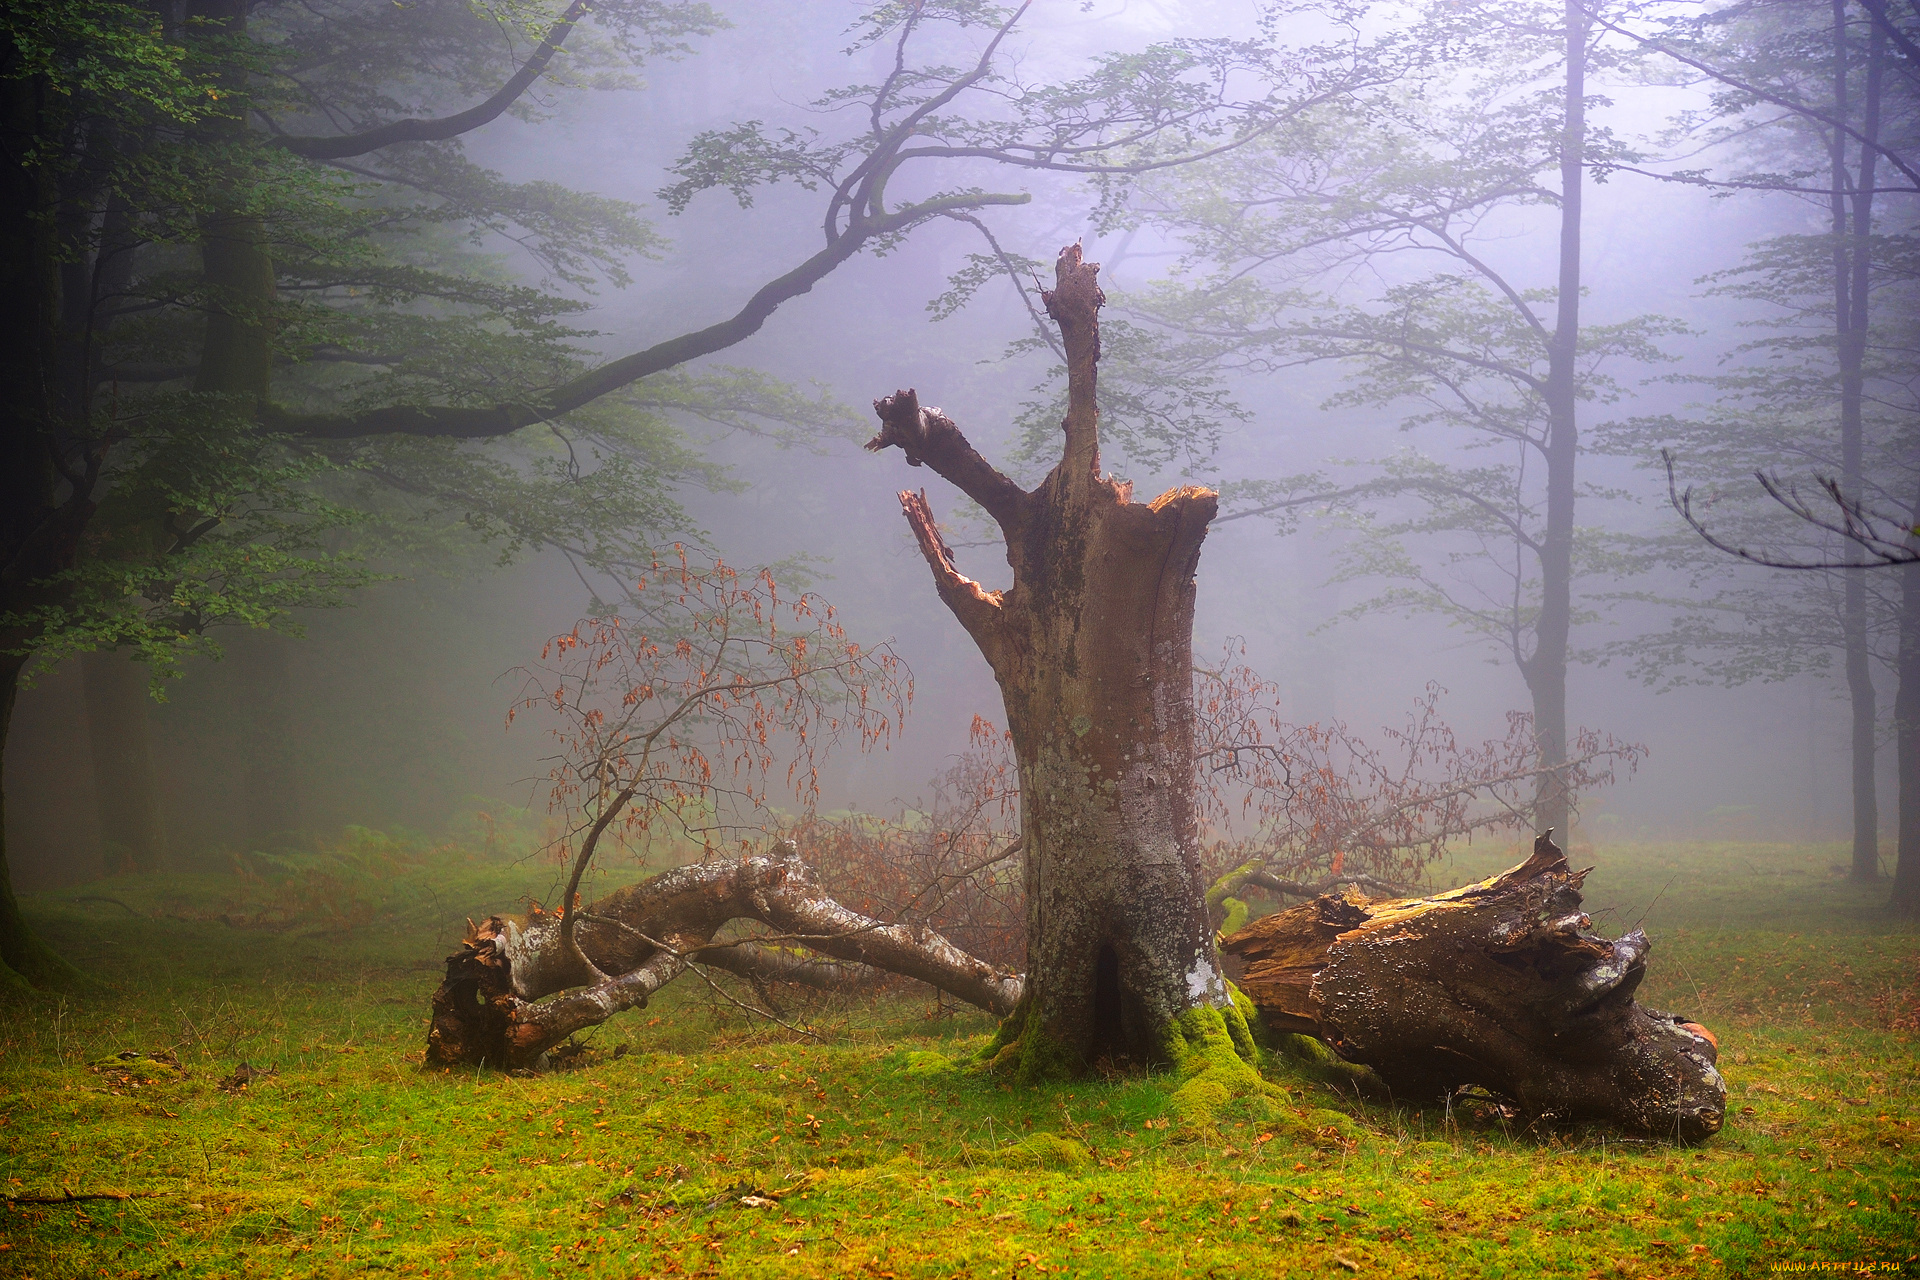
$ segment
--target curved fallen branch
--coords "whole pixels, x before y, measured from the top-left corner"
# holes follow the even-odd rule
[[[1579,903],[1584,872],[1573,872],[1548,833],[1539,837],[1529,860],[1489,880],[1429,897],[1375,900],[1351,893],[1332,894],[1256,921],[1226,940],[1222,948],[1243,966],[1242,986],[1271,1028],[1321,1038],[1347,1060],[1366,1065],[1403,1097],[1440,1100],[1477,1086],[1538,1116],[1602,1119],[1654,1135],[1695,1142],[1717,1133],[1724,1119],[1726,1086],[1716,1069],[1717,1048],[1709,1032],[1687,1019],[1650,1010],[1633,1000],[1652,945],[1638,929],[1615,941],[1596,936]]]
[[[432,1063],[527,1067],[569,1036],[646,1002],[692,964],[715,967],[762,980],[839,987],[854,985],[859,970],[774,949],[789,944],[840,961],[918,979],[999,1016],[1009,1014],[1019,1000],[1023,979],[970,956],[930,929],[883,923],[844,907],[825,894],[791,842],[783,842],[768,856],[696,864],[666,872],[579,910],[571,932],[578,949],[564,944],[561,916],[492,916],[471,930],[461,949],[448,958],[446,976],[433,998],[427,1055]],[[774,933],[747,943],[713,939],[718,931],[735,920],[756,920]]]
[[[141,1192],[104,1191],[80,1193],[67,1190],[57,1195],[10,1195],[0,1196],[0,1202],[15,1205],[62,1205],[101,1200],[120,1201],[163,1197],[166,1193],[157,1191]]]

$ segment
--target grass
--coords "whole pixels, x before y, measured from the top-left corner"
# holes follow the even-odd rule
[[[1287,1095],[1279,1117],[1236,1102],[1199,1130],[1172,1119],[1176,1080],[1158,1076],[1019,1090],[961,1067],[991,1031],[986,1019],[906,998],[817,1018],[824,1042],[745,1023],[685,978],[651,1008],[609,1023],[572,1067],[536,1077],[421,1069],[425,1001],[466,914],[513,903],[533,876],[492,862],[373,853],[300,879],[119,879],[30,900],[34,920],[67,955],[112,984],[109,994],[0,1009],[0,1188],[12,1196],[126,1191],[140,1198],[0,1208],[0,1276],[937,1276],[1750,1276],[1805,1263],[1867,1263],[1920,1274],[1920,1108],[1915,1058],[1920,932],[1879,912],[1883,891],[1852,887],[1831,872],[1835,849],[1722,844],[1607,848],[1587,889],[1602,926],[1620,932],[1642,917],[1656,944],[1645,999],[1703,1020],[1719,1034],[1732,1116],[1721,1137],[1695,1150],[1592,1132],[1534,1134],[1360,1103],[1283,1066],[1269,1074]],[[1449,882],[1488,872],[1503,857],[1479,850],[1440,873]],[[222,1088],[239,1061],[274,1073]],[[291,902],[324,926],[283,928]],[[173,1052],[182,1066],[114,1056]],[[343,890],[351,872],[382,887]]]

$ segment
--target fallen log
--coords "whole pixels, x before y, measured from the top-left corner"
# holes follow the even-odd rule
[[[1597,935],[1580,907],[1584,871],[1572,871],[1548,832],[1537,839],[1529,860],[1491,879],[1430,897],[1375,900],[1347,890],[1256,920],[1224,941],[1223,950],[1238,963],[1240,985],[1273,1030],[1317,1036],[1348,1061],[1368,1066],[1401,1098],[1439,1101],[1476,1087],[1535,1116],[1609,1121],[1643,1133],[1695,1143],[1716,1133],[1723,1123],[1726,1089],[1712,1036],[1689,1019],[1648,1009],[1634,1001],[1651,945],[1639,929],[1613,941]]]
[[[783,841],[770,855],[694,864],[667,872],[576,910],[572,947],[566,946],[560,914],[494,915],[470,929],[433,998],[427,1053],[429,1063],[526,1067],[573,1034],[638,1006],[694,964],[725,969],[756,981],[850,988],[865,980],[857,964],[923,981],[1004,1018],[1018,1002],[1023,980],[965,953],[933,930],[878,921],[851,910],[826,895],[792,843]],[[714,940],[733,921],[757,921],[773,932],[751,942]],[[801,956],[785,948],[804,948],[829,960]]]

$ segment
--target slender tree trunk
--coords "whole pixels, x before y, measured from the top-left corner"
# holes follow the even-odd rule
[[[1863,371],[1868,313],[1868,246],[1872,193],[1856,189],[1848,172],[1846,135],[1835,128],[1830,143],[1830,204],[1835,324],[1840,397],[1841,486],[1849,501],[1859,502],[1863,483]],[[1878,819],[1876,776],[1876,692],[1872,681],[1865,582],[1857,571],[1842,573],[1841,627],[1845,674],[1851,710],[1850,754],[1854,829],[1850,876],[1859,881],[1879,878]],[[1850,115],[1849,58],[1846,0],[1832,0],[1833,38],[1833,101],[1835,118],[1846,120]],[[1874,150],[1863,146],[1860,166],[1861,186],[1869,186]],[[1852,193],[1854,224],[1850,235],[1848,197]],[[1877,116],[1877,91],[1869,113]]]
[[[1015,583],[1007,592],[989,592],[956,569],[922,491],[900,497],[941,597],[978,644],[1000,686],[1020,769],[1028,939],[1027,983],[1020,1007],[1002,1027],[997,1061],[1027,1079],[1077,1072],[1104,1055],[1148,1063],[1179,1061],[1201,1036],[1252,1046],[1221,973],[1206,912],[1194,804],[1191,645],[1198,554],[1218,499],[1208,489],[1178,488],[1145,505],[1131,501],[1131,486],[1100,475],[1095,390],[1099,351],[1097,271],[1073,245],[1063,252],[1046,306],[1063,331],[1070,384],[1063,459],[1036,491],[1025,493],[981,459],[950,420],[906,390],[875,403],[884,427],[868,448],[901,447],[913,465],[928,465],[980,502],[1002,528]]]
[[[54,393],[59,365],[54,343],[60,316],[59,253],[46,210],[57,206],[57,193],[46,169],[32,166],[23,158],[46,144],[47,85],[20,66],[21,52],[9,42],[0,42],[0,294],[7,302],[0,310],[0,568],[0,616],[56,602],[59,592],[49,581],[72,564],[81,531],[93,508],[84,493],[62,496],[52,451],[59,423]],[[65,985],[81,977],[26,925],[15,900],[6,856],[4,802],[0,798],[0,985]],[[27,627],[0,629],[0,769],[4,761],[19,678],[38,635]]]
[[[1848,327],[1841,340],[1843,449],[1843,492],[1858,504],[1864,496],[1864,438],[1865,358],[1871,320],[1873,206],[1878,152],[1870,145],[1862,145],[1852,205]],[[1858,571],[1845,578],[1846,668],[1850,694],[1854,698],[1853,751],[1865,758],[1867,822],[1856,828],[1850,877],[1858,882],[1879,879],[1879,826],[1875,774],[1877,750],[1877,700],[1871,677],[1866,583]],[[1885,55],[1884,33],[1876,25],[1870,32],[1861,132],[1868,143],[1876,142],[1880,131],[1881,95]]]
[[[164,828],[150,742],[148,679],[146,667],[113,650],[96,650],[82,657],[82,666],[94,782],[106,868],[110,871],[154,872],[162,869],[166,861]]]
[[[211,209],[200,221],[203,280],[208,293],[207,323],[195,385],[197,391],[231,397],[235,413],[251,414],[270,397],[274,337],[275,273],[265,226],[239,190],[218,191]],[[294,766],[287,642],[271,635],[240,640],[234,656],[246,702],[244,797],[245,838],[258,848],[299,825],[297,774]],[[202,20],[238,37],[246,32],[248,0],[196,0],[195,9]],[[245,135],[246,119],[236,116],[219,122],[216,129],[230,143]]]
[[[81,976],[33,931],[22,915],[12,887],[10,867],[6,855],[4,794],[0,791],[0,989],[25,985],[36,987],[63,986],[73,982]],[[4,750],[18,691],[19,677],[27,659],[19,655],[0,655],[0,770],[4,770]]]
[[[1565,47],[1564,123],[1561,144],[1561,213],[1555,326],[1551,342],[1546,397],[1548,411],[1546,524],[1540,557],[1542,597],[1534,650],[1522,667],[1532,698],[1541,765],[1551,769],[1566,763],[1568,742],[1567,673],[1571,623],[1572,560],[1578,451],[1577,376],[1585,140],[1585,83],[1588,19],[1578,0],[1567,0],[1564,11]],[[1545,773],[1538,784],[1536,826],[1567,833],[1571,803],[1563,774]]]
[[[263,223],[256,215],[228,208],[209,213],[201,222],[203,271],[210,301],[205,338],[196,383],[197,391],[219,393],[242,399],[246,413],[268,397],[271,382],[273,325],[271,313],[275,294],[274,272]]]
[[[1904,916],[1920,916],[1920,564],[1908,564],[1895,571],[1900,574],[1899,629],[1897,668],[1899,683],[1894,706],[1895,734],[1898,769],[1898,833],[1897,856],[1890,907]],[[1909,510],[1913,527],[1920,527],[1920,497]],[[1911,537],[1908,544],[1920,551],[1920,537]]]
[[[196,381],[197,391],[233,396],[245,402],[239,407],[249,414],[270,392],[274,327],[275,276],[265,225],[242,190],[216,191],[211,208],[200,221],[203,280],[208,296],[207,324]],[[237,38],[246,34],[248,0],[197,0],[193,10],[203,21]],[[214,130],[225,142],[236,143],[246,135],[246,118],[236,115],[217,122]],[[233,89],[244,89],[244,70],[239,70]]]

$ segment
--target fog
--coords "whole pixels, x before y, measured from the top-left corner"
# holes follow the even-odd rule
[[[892,453],[862,452],[872,399],[906,386],[944,409],[985,455],[1031,485],[1046,467],[1013,463],[1021,405],[1052,394],[1047,353],[1007,353],[1033,326],[1013,281],[990,279],[956,316],[936,321],[927,306],[983,246],[973,228],[936,219],[880,253],[863,252],[775,312],[755,335],[695,367],[742,366],[825,393],[847,409],[845,429],[800,446],[683,423],[687,439],[726,468],[732,487],[682,486],[686,539],[736,565],[802,559],[855,638],[891,642],[912,668],[914,697],[904,732],[883,752],[837,752],[824,779],[823,806],[885,810],[916,796],[960,749],[974,714],[1005,719],[989,667],[937,597],[894,494],[923,485],[942,520],[961,516],[959,495]],[[343,608],[304,611],[297,640],[228,631],[224,661],[193,659],[150,713],[170,857],[180,866],[214,868],[258,836],[246,813],[259,707],[283,698],[288,826],[313,834],[355,824],[435,833],[459,827],[484,805],[542,807],[548,745],[534,727],[506,724],[515,668],[592,606],[589,590],[560,553],[541,549],[503,567],[494,548],[470,538],[459,556],[378,561],[396,578],[355,592]],[[634,261],[632,284],[591,293],[593,345],[613,357],[731,314],[753,290],[818,249],[821,194],[788,183],[754,190],[750,208],[713,189],[672,217],[656,196],[690,138],[746,119],[799,130],[819,121],[804,104],[834,86],[885,72],[886,48],[842,54],[856,5],[720,4],[733,28],[693,40],[691,55],[646,66],[643,87],[601,92],[547,88],[542,120],[503,119],[467,138],[468,155],[516,181],[543,180],[640,205],[665,240],[656,259]],[[1792,678],[1659,689],[1633,676],[1628,659],[1578,660],[1619,639],[1659,630],[1671,612],[1659,599],[1698,591],[1684,571],[1667,567],[1629,580],[1583,573],[1575,593],[1635,592],[1650,596],[1574,622],[1568,719],[1650,749],[1634,776],[1581,800],[1577,832],[1604,861],[1609,842],[1690,837],[1832,842],[1850,838],[1849,709],[1839,660]],[[1508,712],[1531,706],[1522,676],[1499,648],[1434,614],[1348,611],[1379,593],[1379,579],[1337,577],[1339,555],[1366,535],[1349,520],[1310,512],[1290,531],[1256,518],[1220,522],[1207,537],[1199,565],[1195,655],[1209,660],[1234,636],[1297,721],[1341,720],[1362,733],[1399,722],[1430,682],[1445,687],[1448,718],[1464,740],[1499,735]],[[1672,375],[1710,375],[1753,334],[1760,303],[1710,294],[1702,279],[1737,264],[1754,241],[1823,230],[1824,207],[1787,194],[1719,191],[1619,172],[1586,187],[1583,324],[1604,325],[1651,313],[1682,320],[1690,332],[1663,340],[1674,363],[1612,365],[1623,396],[1580,408],[1584,436],[1611,420],[1682,412],[1713,393]],[[1405,429],[1406,405],[1328,405],[1352,368],[1324,361],[1221,377],[1245,418],[1220,420],[1220,448],[1189,476],[1108,455],[1143,500],[1166,487],[1323,472],[1348,477],[1404,448],[1466,466],[1487,458],[1444,423]],[[105,871],[78,659],[21,693],[5,781],[10,859],[23,891],[87,880]],[[1033,204],[988,211],[1005,248],[1040,262],[1079,240],[1117,307],[1129,306],[1178,265],[1179,234],[1162,226],[1101,227],[1087,186],[1060,174],[964,175],[951,182],[1032,191]],[[1252,33],[1256,15],[1249,5],[1100,3],[1041,5],[1015,39],[1022,74],[1042,81],[1099,54],[1170,37]],[[1659,138],[1675,113],[1707,104],[1709,86],[1676,84],[1671,69],[1604,76],[1594,123],[1645,149],[1654,170],[1749,164],[1729,147],[1681,161],[1694,144]],[[1685,533],[1653,456],[1584,456],[1580,526],[1667,537]],[[1541,205],[1505,210],[1477,229],[1483,250],[1527,289],[1553,285],[1557,214]],[[1881,830],[1894,831],[1893,672],[1879,660]],[[1007,584],[1005,556],[976,528],[956,524],[960,568],[992,587]],[[1353,273],[1348,287],[1363,291],[1444,268],[1406,254]],[[1771,588],[1781,575],[1722,557],[1719,584]],[[537,279],[539,264],[499,236],[485,243],[502,270]],[[1911,230],[1912,195],[1885,198],[1888,232]],[[1819,465],[1784,455],[1773,466],[1806,484]]]

